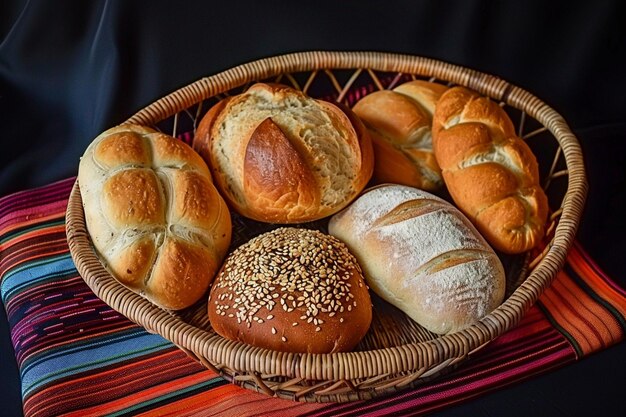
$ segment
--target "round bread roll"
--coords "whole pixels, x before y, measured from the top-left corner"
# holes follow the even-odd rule
[[[375,153],[375,162],[373,178],[376,183],[395,183],[407,185],[430,191],[438,190],[444,183],[432,147],[431,125],[436,103],[447,87],[443,85],[420,80],[414,80],[400,85],[392,90],[382,90],[369,94],[357,102],[353,110],[364,123],[371,136]]]
[[[214,330],[225,338],[276,351],[311,353],[332,353],[352,350],[367,332],[372,318],[371,300],[360,267],[345,245],[333,237],[314,230],[290,228],[281,228],[260,235],[236,249],[226,260],[211,289],[208,307],[209,320]]]
[[[89,145],[80,162],[78,177],[88,231],[98,256],[113,276],[130,289],[141,294],[162,308],[176,310],[188,307],[203,297],[219,268],[229,246],[231,237],[231,220],[227,206],[213,185],[208,168],[200,156],[190,147],[181,141],[143,126],[123,125],[104,131]]]
[[[384,185],[368,190],[346,209],[331,218],[328,231],[346,243],[363,268],[367,282],[371,289],[385,300],[399,308],[423,327],[435,333],[442,334],[460,330],[472,324],[497,307],[503,300],[505,288],[505,275],[503,266],[496,254],[464,215],[452,205],[433,195],[415,188],[398,185]]]
[[[362,191],[371,176],[373,167],[373,153],[369,136],[359,119],[350,110],[328,102],[312,99],[301,92],[283,85],[258,83],[252,86],[244,93],[226,98],[211,108],[201,121],[195,134],[194,147],[209,164],[217,186],[231,206],[242,215],[260,221],[272,223],[297,223],[311,221],[331,215],[343,208]]]

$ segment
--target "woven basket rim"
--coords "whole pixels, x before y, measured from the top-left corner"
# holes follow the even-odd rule
[[[158,333],[183,348],[205,357],[215,366],[227,365],[236,371],[260,373],[268,373],[267,361],[286,361],[292,365],[286,376],[318,375],[324,380],[338,360],[355,362],[354,368],[342,372],[346,379],[362,378],[383,373],[409,372],[462,358],[489,342],[512,327],[550,284],[563,265],[579,224],[587,191],[587,184],[580,145],[562,117],[554,110],[532,94],[495,76],[438,60],[410,55],[381,52],[310,51],[293,53],[264,58],[236,66],[211,76],[202,78],[169,94],[142,109],[124,122],[152,125],[189,107],[188,103],[196,103],[251,81],[268,78],[283,73],[329,69],[345,69],[368,68],[375,71],[398,72],[428,76],[466,86],[525,112],[537,120],[553,134],[562,150],[569,173],[566,193],[562,203],[563,212],[555,230],[555,238],[538,265],[514,292],[498,307],[482,319],[464,330],[441,336],[433,340],[380,349],[384,354],[398,355],[413,362],[413,369],[392,369],[384,363],[361,364],[368,359],[368,351],[325,354],[293,353],[276,352],[228,341],[183,322],[137,295],[124,288],[111,294],[99,294],[97,281],[102,278],[103,269],[92,272],[97,266],[90,262],[86,263],[75,257],[72,241],[86,236],[76,236],[70,228],[76,225],[76,212],[68,206],[68,239],[74,260],[79,271],[98,296],[108,297],[105,301],[123,314],[152,332]],[[241,364],[234,358],[233,351],[253,356],[264,355],[265,359]],[[76,183],[70,200],[81,202]],[[432,69],[427,74],[425,68]]]

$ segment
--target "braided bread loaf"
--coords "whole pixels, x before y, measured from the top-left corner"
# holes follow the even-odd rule
[[[433,119],[433,147],[447,187],[455,203],[470,219],[487,240],[498,250],[512,254],[524,252],[534,247],[543,236],[548,212],[547,198],[539,184],[538,164],[531,150],[525,142],[516,135],[513,124],[504,110],[493,101],[463,87],[453,87],[442,95],[436,107]]]

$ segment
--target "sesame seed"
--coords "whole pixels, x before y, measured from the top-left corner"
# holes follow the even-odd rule
[[[277,331],[273,326],[271,329],[272,334],[276,334],[277,332]]]
[[[213,287],[228,290],[218,296],[215,302],[217,314],[226,315],[230,308],[236,310],[236,316],[229,312],[228,317],[237,317],[238,323],[245,322],[249,328],[252,322],[263,323],[264,319],[255,316],[263,306],[270,312],[279,301],[283,311],[292,312],[297,308],[300,312],[300,319],[316,326],[325,322],[318,316],[322,313],[333,317],[338,311],[343,312],[343,307],[340,300],[344,300],[350,311],[355,304],[351,287],[366,285],[359,280],[354,285],[350,282],[355,271],[360,273],[360,267],[345,245],[335,238],[314,230],[290,228],[280,228],[256,237],[232,252],[225,262],[224,267]],[[267,314],[266,321],[274,318],[274,314]]]
[[[287,342],[287,338],[284,336],[282,336],[281,339],[283,342]]]

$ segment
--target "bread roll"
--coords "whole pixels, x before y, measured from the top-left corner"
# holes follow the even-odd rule
[[[211,290],[208,307],[210,323],[216,332],[226,338],[268,349],[286,352],[329,353],[352,350],[366,333],[370,325],[372,316],[370,297],[359,266],[344,244],[333,237],[314,230],[290,228],[280,228],[257,237],[235,250],[227,259]]]
[[[208,168],[199,155],[183,142],[145,127],[133,125],[122,125],[108,130],[98,136],[88,147],[80,161],[78,179],[86,217],[86,225],[97,254],[112,275],[129,288],[143,295],[161,307],[176,310],[185,308],[196,302],[205,294],[227,251],[231,236],[231,219],[226,205],[213,186]]]
[[[503,109],[488,98],[462,87],[454,87],[443,94],[436,108],[433,123],[433,134],[435,155],[442,170],[445,183],[455,203],[469,218],[488,241],[497,249],[505,253],[514,254],[525,252],[536,246],[542,238],[548,213],[548,203],[547,198],[539,183],[538,165],[535,157],[526,143],[516,135],[512,122]]]
[[[436,161],[432,147],[431,126],[436,102],[447,87],[439,84],[418,80],[414,80],[400,85],[392,90],[384,90],[371,93],[357,102],[353,109],[365,124],[370,134],[375,152],[375,162],[373,178],[376,183],[395,183],[413,186],[421,189],[435,191],[443,185],[440,169]]]
[[[344,242],[355,255],[363,269],[369,287],[382,298],[400,309],[425,328],[435,333],[442,334],[463,329],[481,318],[498,306],[503,300],[505,288],[505,276],[503,267],[495,253],[466,218],[452,205],[424,191],[401,185],[384,185],[368,190],[347,208],[330,219],[329,232]]]
[[[370,139],[362,123],[348,110],[327,102],[310,98],[300,91],[282,85],[258,83],[252,86],[245,93],[227,98],[214,106],[203,118],[196,132],[194,147],[208,161],[218,188],[233,208],[246,217],[269,223],[296,223],[310,221],[331,215],[347,205],[365,186],[372,174],[373,156]]]

